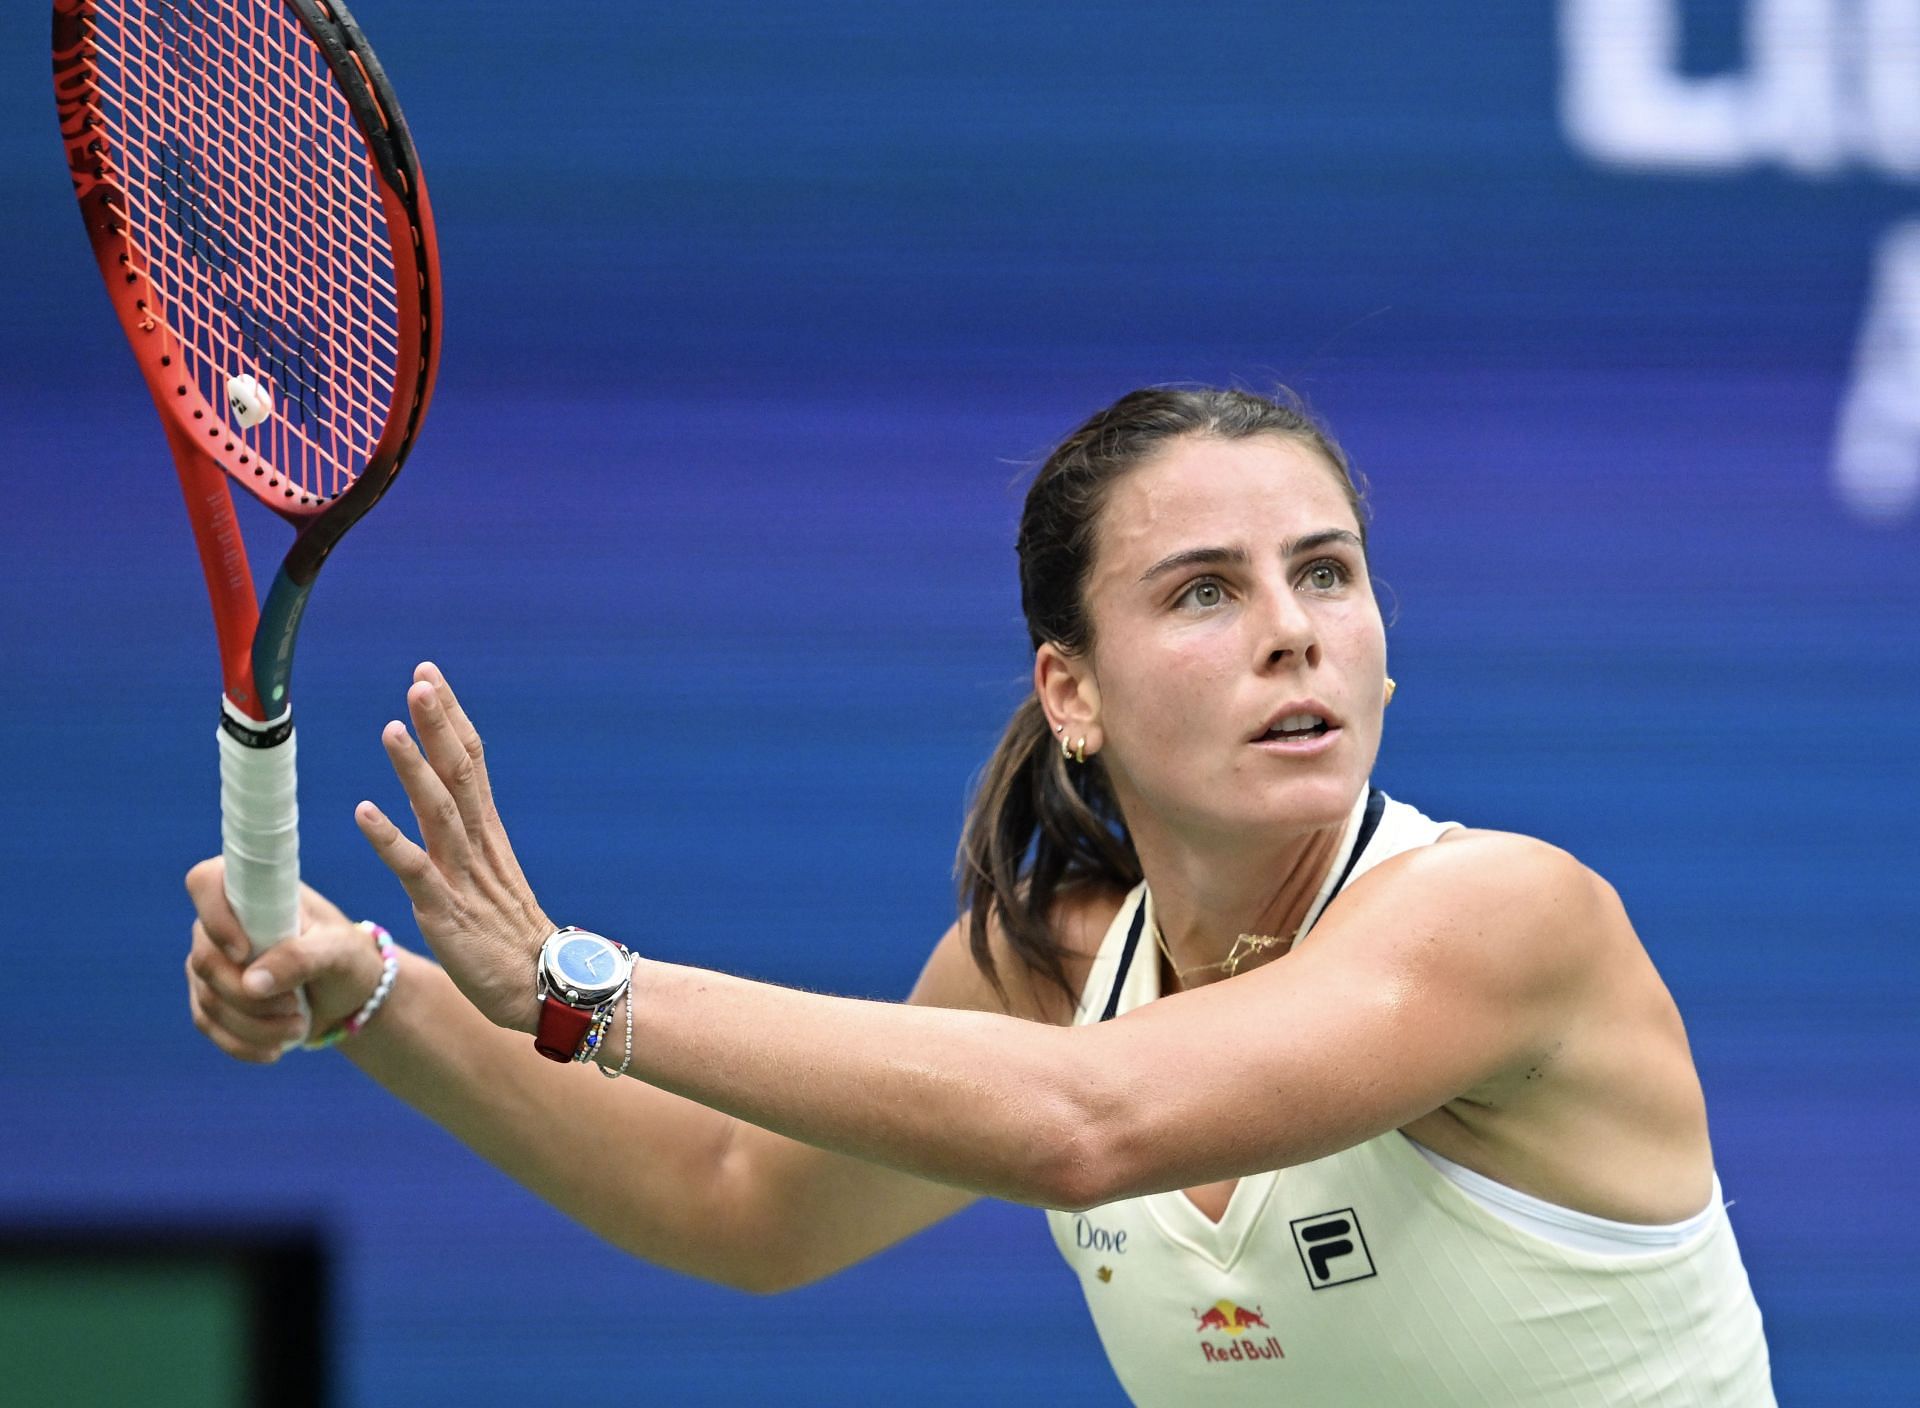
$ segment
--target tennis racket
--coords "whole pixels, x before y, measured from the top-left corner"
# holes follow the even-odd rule
[[[54,0],[53,67],[61,128],[80,211],[111,299],[165,428],[212,601],[224,689],[218,735],[226,895],[257,951],[297,933],[299,874],[294,732],[289,690],[294,641],[318,570],[340,537],[380,499],[400,469],[427,411],[438,357],[438,258],[429,204],[410,134],[377,58],[339,0]],[[296,530],[263,604],[257,596],[233,501],[235,484]]]

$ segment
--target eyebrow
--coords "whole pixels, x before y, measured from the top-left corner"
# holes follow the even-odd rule
[[[1167,573],[1181,568],[1202,565],[1247,565],[1250,560],[1247,550],[1237,547],[1207,546],[1187,549],[1171,554],[1152,565],[1139,579],[1139,583],[1145,584]],[[1307,534],[1297,539],[1282,541],[1281,556],[1290,559],[1302,553],[1338,542],[1364,552],[1364,546],[1354,532],[1338,528],[1330,528]]]

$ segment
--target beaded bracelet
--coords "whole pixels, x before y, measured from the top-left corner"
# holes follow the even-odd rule
[[[574,1052],[574,1059],[583,1064],[593,1059],[593,1053],[599,1050],[599,1044],[612,1022],[612,1002],[603,1007],[595,1008],[593,1012],[593,1026],[588,1027],[588,1038],[580,1044],[580,1051]]]
[[[579,1047],[572,1058],[575,1063],[595,1064],[601,1075],[611,1078],[622,1077],[630,1065],[632,1052],[631,973],[630,968],[628,978],[608,999],[593,1011],[592,1021]],[[626,1054],[617,1071],[610,1071],[595,1059],[623,996],[627,998]],[[616,945],[624,957],[632,958],[631,952],[623,945]]]
[[[324,1050],[361,1031],[386,1000],[395,982],[399,964],[399,950],[388,931],[376,923],[362,920],[355,926],[374,939],[383,963],[382,975],[373,993],[361,1008],[327,1033],[307,1040],[301,1044],[305,1050]]]

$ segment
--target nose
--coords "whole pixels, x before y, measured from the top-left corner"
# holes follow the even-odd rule
[[[1320,663],[1321,647],[1312,615],[1288,584],[1283,582],[1263,589],[1260,595],[1257,667],[1268,671],[1288,664],[1314,666]]]

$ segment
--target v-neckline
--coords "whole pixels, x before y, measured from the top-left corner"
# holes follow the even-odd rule
[[[1224,1272],[1230,1270],[1242,1255],[1280,1177],[1279,1169],[1245,1175],[1238,1180],[1218,1222],[1211,1219],[1189,1198],[1184,1188],[1149,1195],[1143,1199],[1150,1215],[1169,1239],[1186,1247]]]
[[[1237,1262],[1275,1189],[1282,1170],[1266,1170],[1239,1177],[1218,1220],[1212,1219],[1180,1188],[1145,1196],[1141,1201],[1165,1235],[1225,1272]],[[1339,853],[1296,936],[1294,947],[1304,939],[1352,874],[1379,821],[1386,798],[1369,786],[1358,799]],[[1161,997],[1161,954],[1157,943],[1139,944],[1142,928],[1158,935],[1150,888],[1142,881],[1140,904],[1119,963],[1123,968],[1135,958],[1136,945],[1152,956],[1142,976],[1151,987],[1150,1001]],[[1125,973],[1117,977],[1103,1020],[1114,1015]]]
[[[1242,1176],[1237,1181],[1217,1222],[1198,1206],[1183,1187],[1149,1195],[1142,1201],[1167,1238],[1188,1248],[1223,1272],[1231,1269],[1241,1255],[1277,1180],[1278,1171],[1271,1170]],[[1162,955],[1157,945],[1147,946],[1140,957],[1149,961],[1151,1001],[1162,996]],[[1157,917],[1153,914],[1151,889],[1145,889],[1139,905],[1145,930],[1157,933]]]

